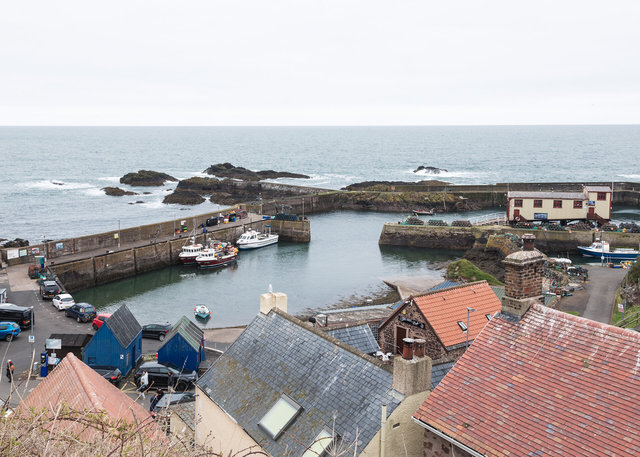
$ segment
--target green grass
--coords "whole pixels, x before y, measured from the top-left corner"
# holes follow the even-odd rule
[[[447,278],[454,281],[459,280],[470,281],[468,282],[475,281],[486,280],[491,285],[505,285],[493,276],[481,270],[468,260],[464,259],[460,259],[449,264],[447,268]]]
[[[580,316],[580,313],[576,311],[564,311],[565,313],[570,314],[576,316]]]

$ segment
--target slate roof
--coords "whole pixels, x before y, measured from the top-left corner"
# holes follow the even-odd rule
[[[582,192],[559,192],[550,191],[546,192],[534,191],[512,191],[507,193],[508,198],[552,199],[563,199],[582,200],[586,200],[586,195]]]
[[[170,341],[176,334],[180,334],[185,340],[195,351],[199,352],[204,335],[203,330],[185,316],[182,316],[166,336],[163,344],[160,349]]]
[[[456,286],[461,285],[461,283],[448,280],[446,280],[441,283],[435,286],[428,290],[426,291],[428,292],[437,291],[435,290],[440,290]],[[402,300],[396,303],[395,303],[388,307],[394,310],[398,308],[404,304],[406,300]]]
[[[82,347],[86,346],[92,337],[92,334],[80,334],[82,333],[74,334],[65,334],[55,333],[50,335],[48,339],[60,339],[62,347]]]
[[[437,386],[450,370],[454,366],[455,362],[445,362],[447,363],[435,364],[432,366],[431,381],[431,389],[433,390]]]
[[[520,321],[500,313],[490,321],[474,342],[414,415],[415,419],[439,430],[450,437],[482,454],[494,456],[636,456],[640,454],[640,334],[550,309],[534,303]]]
[[[138,322],[126,305],[122,305],[104,323],[112,332],[115,337],[123,348],[127,348],[136,337],[141,333],[142,329]]]
[[[585,190],[587,190],[589,192],[612,192],[610,187],[608,186],[585,186]]]
[[[135,422],[140,423],[151,420],[148,412],[140,405],[106,380],[102,376],[78,359],[73,353],[69,353],[29,395],[21,402],[20,407],[40,409],[44,408],[50,412],[55,412],[58,406],[63,402],[72,409],[81,410],[85,409],[92,412],[104,411],[113,419],[122,419],[131,423]]]
[[[198,381],[198,386],[207,395],[271,455],[299,457],[324,427],[332,428],[335,416],[335,431],[348,443],[352,443],[357,430],[360,451],[369,443],[380,427],[381,405],[386,404],[390,415],[405,397],[391,388],[393,375],[376,360],[278,310],[274,309],[267,315],[259,314],[231,346]],[[302,411],[277,441],[272,440],[257,425],[265,414],[284,394],[300,404]]]
[[[446,349],[466,342],[466,332],[459,326],[457,322],[467,323],[467,306],[478,310],[469,314],[469,341],[472,341],[488,322],[486,313],[492,316],[501,310],[501,302],[486,281],[479,281],[471,283],[464,284],[446,289],[438,290],[411,298],[434,331]],[[402,307],[397,309],[381,326],[389,322],[401,311]]]
[[[380,348],[368,324],[366,324],[355,326],[327,330],[326,333],[343,342],[367,354],[375,353],[380,350]]]

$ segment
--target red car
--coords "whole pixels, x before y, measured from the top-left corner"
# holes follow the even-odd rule
[[[93,321],[92,326],[94,330],[98,330],[104,322],[105,321],[110,317],[111,317],[111,313],[101,313],[96,316]]]

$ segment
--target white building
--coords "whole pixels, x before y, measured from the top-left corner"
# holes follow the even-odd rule
[[[545,192],[535,191],[514,191],[508,193],[507,218],[510,222],[529,221],[563,221],[592,220],[600,223],[611,220],[612,190],[607,186],[583,186],[582,191],[572,191],[568,192],[552,191]]]

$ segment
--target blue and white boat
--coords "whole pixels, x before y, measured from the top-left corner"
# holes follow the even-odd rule
[[[635,260],[640,253],[638,250],[629,248],[616,248],[610,251],[610,246],[608,242],[599,240],[597,240],[588,247],[582,246],[578,246],[579,251],[581,252],[583,256],[600,258],[598,259],[610,260],[614,259],[619,260]]]
[[[211,317],[211,313],[205,305],[201,304],[195,307],[194,310],[195,317],[200,319],[207,320]]]

